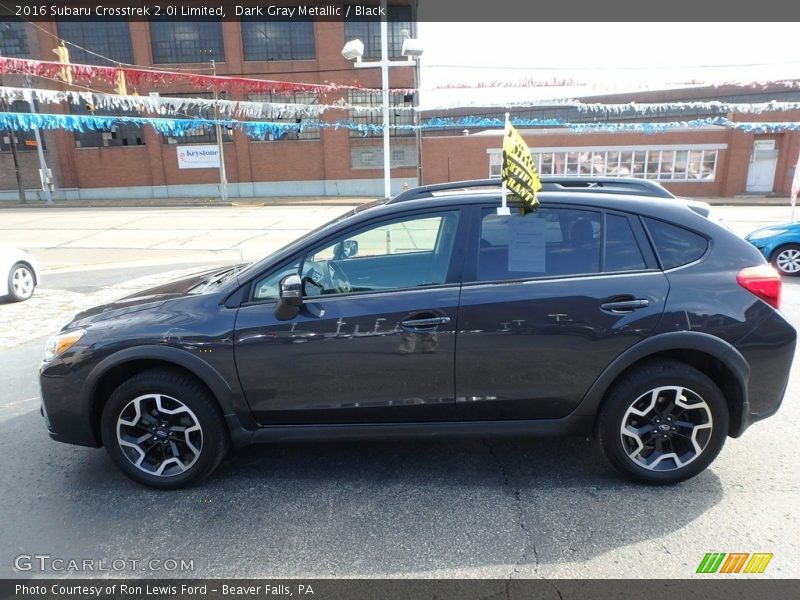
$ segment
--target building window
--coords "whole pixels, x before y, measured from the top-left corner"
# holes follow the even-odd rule
[[[319,103],[319,94],[315,92],[296,92],[289,94],[273,94],[269,93],[261,94],[250,94],[248,99],[255,102],[301,104],[312,105]],[[308,125],[302,127],[302,132],[296,129],[288,130],[278,140],[316,140],[320,139],[320,128],[316,125]],[[299,125],[305,123],[316,123],[317,119],[313,118],[305,119],[301,117],[290,116],[285,118],[268,118],[262,119],[271,122],[293,124]]]
[[[257,21],[245,20],[241,21],[244,60],[249,61],[300,60],[315,59],[314,23],[312,19],[298,19],[289,21]]]
[[[207,125],[199,124],[195,127],[189,128],[184,136],[164,136],[164,144],[208,144],[217,142],[216,131],[216,127],[212,125]],[[205,108],[197,107],[184,113],[177,115],[177,118],[184,119],[194,119],[194,118],[211,120],[214,119],[214,112],[213,107]],[[177,94],[169,94],[172,97],[212,98],[213,94],[207,92],[203,93]],[[224,127],[222,129],[222,142],[229,142],[233,140],[233,131]],[[225,99],[224,94],[220,94],[220,99]]]
[[[16,58],[28,58],[30,54],[25,26],[23,22],[9,21],[0,21],[0,56]]]
[[[153,59],[154,64],[191,63],[198,63],[225,60],[221,22],[213,21],[192,22],[188,21],[150,21],[150,31]]]
[[[129,23],[125,20],[105,20],[100,22],[70,21],[57,21],[58,33],[61,38],[77,46],[69,45],[70,63],[105,65],[123,63],[129,64],[134,63]]]
[[[660,181],[706,181],[710,182],[715,180],[718,149],[681,149],[649,148],[616,150],[612,148],[592,149],[569,150],[538,152],[531,152],[541,176],[585,176],[630,177]],[[489,177],[500,177],[502,166],[501,150],[490,150],[489,159]]]
[[[14,135],[16,142],[16,147],[18,151],[33,150],[37,148],[35,135],[33,131],[15,131]],[[11,140],[7,129],[0,131],[0,152],[11,152]],[[10,103],[9,112],[29,113],[31,109],[27,101],[15,101]],[[43,138],[42,140],[43,148],[46,149]],[[38,102],[37,104],[37,113],[38,111]]]
[[[355,106],[368,107],[372,109],[367,111],[351,109],[349,113],[349,119],[356,124],[379,126],[383,125],[382,106],[382,95],[359,90],[349,90],[348,95],[348,103]],[[399,92],[389,93],[390,111],[389,115],[390,121],[390,126],[409,126],[414,125],[414,111],[410,109],[415,105],[413,94],[409,95]],[[390,128],[390,137],[414,136],[415,132],[411,127],[404,127],[400,129]],[[372,130],[363,131],[351,130],[350,137],[368,137],[381,137],[383,132]]]
[[[356,169],[382,169],[384,162],[383,148],[379,145],[375,145],[378,140],[370,140],[367,146],[354,142],[351,148],[351,168]],[[413,168],[417,166],[417,152],[413,140],[399,140],[392,143],[390,160],[392,168]]]
[[[360,39],[364,44],[364,59],[370,59],[380,58],[381,50],[380,20],[373,17],[355,17],[355,10],[350,10],[351,15],[345,23],[345,42],[355,39]],[[388,6],[387,12],[388,22],[388,50],[390,58],[396,58],[401,56],[402,45],[404,38],[402,30],[407,30],[411,37],[415,37],[415,25],[412,19],[412,11],[410,6]]]
[[[128,146],[141,146],[145,144],[144,137],[144,127],[130,123],[120,123],[107,130],[101,131],[92,130],[74,133],[76,148],[94,148]],[[78,106],[72,106],[71,113],[79,115],[110,116],[127,116],[136,117],[140,116],[140,112],[119,110],[99,110],[89,111],[85,102],[81,102]]]

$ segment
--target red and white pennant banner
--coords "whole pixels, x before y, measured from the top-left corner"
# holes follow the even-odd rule
[[[128,87],[139,88],[154,88],[159,86],[179,84],[188,84],[195,88],[232,92],[288,94],[296,92],[314,92],[322,95],[347,90],[359,90],[370,93],[381,93],[380,89],[364,88],[357,83],[350,84],[328,83],[321,84],[292,82],[231,76],[210,75],[120,66],[104,66],[0,57],[0,74],[16,74],[29,75],[54,80],[73,82],[92,83],[103,82],[118,88],[121,72]],[[404,89],[391,90],[400,93],[413,93],[414,90]]]

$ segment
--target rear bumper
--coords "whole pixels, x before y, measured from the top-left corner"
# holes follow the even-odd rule
[[[797,333],[793,326],[787,322],[781,313],[773,311],[771,315],[743,339],[736,344],[737,349],[748,363],[750,371],[747,387],[747,402],[738,431],[732,431],[731,435],[738,438],[750,425],[773,415],[779,410],[787,389],[797,341]]]

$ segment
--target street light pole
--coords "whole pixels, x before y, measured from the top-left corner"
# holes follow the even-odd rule
[[[381,69],[382,89],[383,150],[384,195],[387,199],[391,197],[391,163],[390,140],[389,68],[398,66],[409,67],[415,66],[415,59],[423,53],[421,49],[417,44],[407,52],[405,46],[406,42],[416,42],[416,40],[406,39],[403,48],[403,55],[407,56],[407,60],[395,61],[389,61],[387,0],[381,0],[381,19],[380,23],[381,43],[381,59],[377,61],[362,61],[364,46],[362,42],[358,40],[349,41],[341,53],[349,60],[355,59],[355,68],[374,68],[378,67]]]
[[[389,112],[390,108],[389,103],[389,68],[388,43],[388,26],[386,10],[387,0],[381,0],[381,6],[383,10],[380,26],[381,36],[381,61],[382,89],[383,143],[384,197],[387,199],[391,197],[391,162],[389,128]]]

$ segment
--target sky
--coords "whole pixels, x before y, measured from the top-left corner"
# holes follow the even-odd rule
[[[471,92],[469,100],[525,101],[601,93],[605,91],[665,87],[665,83],[696,79],[716,81],[737,80],[756,81],[789,78],[800,79],[800,26],[795,23],[443,23],[421,22],[417,34],[425,49],[421,62],[421,103],[426,107],[452,103],[457,92],[429,90],[440,85],[500,81],[569,79],[589,85],[569,88],[499,89]],[[462,102],[468,101],[462,89],[458,93]]]

